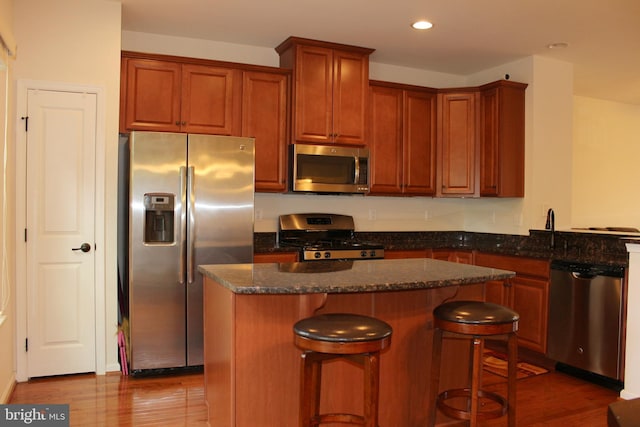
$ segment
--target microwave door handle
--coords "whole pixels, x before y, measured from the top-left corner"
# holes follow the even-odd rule
[[[355,155],[357,156],[354,156],[355,171],[354,172],[354,179],[353,184],[357,185],[359,181],[360,169],[360,165],[359,156]]]

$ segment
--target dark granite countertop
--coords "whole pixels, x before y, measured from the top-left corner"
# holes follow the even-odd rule
[[[639,236],[635,234],[590,232],[568,230],[555,232],[552,247],[551,230],[530,230],[530,235],[516,235],[454,231],[412,232],[355,232],[357,238],[384,244],[385,250],[437,249],[456,250],[471,250],[517,256],[553,260],[551,259],[628,267],[628,257],[625,243],[638,242]],[[291,252],[293,248],[278,247],[275,233],[256,233],[254,239],[255,253]]]
[[[238,294],[297,294],[320,293],[351,293],[414,290],[480,283],[490,280],[499,280],[513,277],[514,273],[509,271],[421,258],[421,259],[337,261],[326,261],[291,263],[204,265],[198,267],[199,272]]]

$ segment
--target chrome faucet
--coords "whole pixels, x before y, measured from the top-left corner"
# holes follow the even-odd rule
[[[555,248],[555,217],[553,209],[549,208],[551,209],[548,209],[545,229],[550,230],[551,232],[551,237],[550,248],[553,249]]]

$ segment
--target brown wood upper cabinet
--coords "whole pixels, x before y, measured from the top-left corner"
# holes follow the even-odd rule
[[[140,58],[123,58],[126,70],[126,83],[123,120],[121,124],[121,131],[137,130],[199,133],[229,135],[240,135],[240,107],[241,81],[240,71],[235,69]]]
[[[122,52],[121,81],[120,130],[125,133],[133,130],[196,133],[254,137],[255,141],[255,190],[259,192],[286,192],[286,168],[288,133],[290,71],[276,68],[230,63],[208,60],[131,52]]]
[[[285,192],[287,188],[286,184],[287,170],[287,149],[288,90],[289,78],[287,74],[253,71],[243,71],[242,119],[242,136],[255,137],[255,181],[256,191],[265,192]]]
[[[366,145],[365,133],[368,92],[369,56],[373,49],[342,45],[294,37],[290,37],[278,46],[276,50],[280,56],[280,67],[293,69],[294,78],[293,83],[292,137],[294,141],[317,143],[336,143],[350,145]]]
[[[370,191],[371,195],[421,195],[430,196],[435,193],[436,94],[435,90],[391,83],[370,81],[369,103],[370,109],[367,141],[371,152]]]
[[[524,197],[524,163],[525,157],[524,146],[525,94],[526,84],[503,80],[480,87],[480,119],[481,123],[480,146],[480,196],[515,197]]]
[[[469,197],[478,195],[476,176],[477,171],[476,160],[477,156],[479,96],[477,89],[446,91],[438,94],[438,119],[437,192],[437,196],[446,196]]]

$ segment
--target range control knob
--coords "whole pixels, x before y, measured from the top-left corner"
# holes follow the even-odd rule
[[[331,253],[329,252],[325,252],[324,254],[324,258],[326,259],[331,258]]]
[[[367,253],[366,250],[362,250],[360,255],[362,256],[360,257],[367,257]]]
[[[319,252],[315,252],[314,254],[314,258],[319,259],[321,257],[321,253]]]

